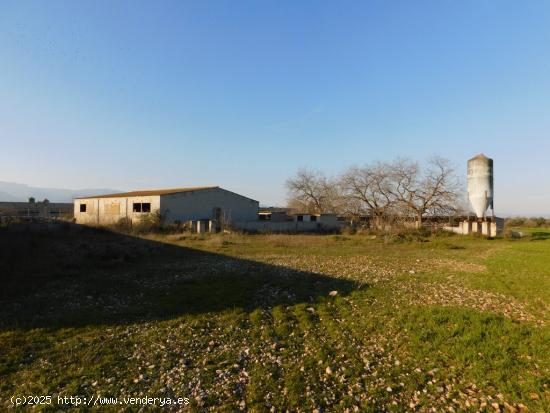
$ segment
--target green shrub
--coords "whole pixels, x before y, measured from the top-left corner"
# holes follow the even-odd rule
[[[116,230],[123,232],[130,232],[132,229],[132,220],[126,217],[121,217],[114,226]]]

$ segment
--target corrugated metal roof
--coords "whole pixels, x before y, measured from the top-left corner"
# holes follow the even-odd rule
[[[192,187],[180,188],[164,189],[142,190],[127,192],[111,194],[91,196],[82,197],[74,198],[77,199],[102,198],[126,197],[149,196],[162,195],[178,193],[187,192],[198,191],[210,189],[215,189],[220,187],[218,186],[205,186],[201,187]]]

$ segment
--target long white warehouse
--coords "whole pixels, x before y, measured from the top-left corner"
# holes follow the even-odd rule
[[[104,225],[116,223],[122,218],[126,218],[136,223],[148,215],[154,213],[160,213],[164,223],[185,222],[192,220],[216,220],[231,223],[255,221],[258,219],[259,202],[249,198],[216,186],[211,186],[137,191],[80,198],[74,199],[74,216],[77,223],[82,224]]]

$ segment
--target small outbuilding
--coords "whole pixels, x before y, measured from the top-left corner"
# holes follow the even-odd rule
[[[81,224],[104,225],[117,223],[120,219],[125,218],[136,223],[153,214],[158,214],[164,223],[170,223],[206,220],[211,220],[225,224],[254,221],[258,219],[259,202],[255,200],[216,186],[209,187],[195,187],[138,191],[78,198],[74,198],[74,216],[77,223]]]

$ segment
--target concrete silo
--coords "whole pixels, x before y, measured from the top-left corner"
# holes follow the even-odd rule
[[[476,216],[475,217],[467,216],[456,226],[445,227],[445,229],[463,235],[476,234],[490,237],[494,237],[502,234],[504,229],[504,219],[496,217],[494,213],[493,170],[493,160],[482,154],[480,154],[467,161],[467,178],[468,194],[469,200]],[[489,207],[491,210],[491,215],[487,216],[486,212]]]
[[[494,217],[493,194],[493,160],[481,154],[469,160],[467,164],[467,172],[468,192],[469,200],[478,219],[485,219],[487,209],[491,208],[493,217]]]

